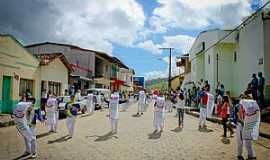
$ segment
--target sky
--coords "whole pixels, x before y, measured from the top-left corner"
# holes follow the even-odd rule
[[[189,49],[199,33],[206,30],[218,28],[223,29],[231,29],[241,22],[243,18],[249,15],[268,0],[19,0],[0,0],[0,33],[5,34],[11,34],[16,37],[19,41],[25,45],[36,43],[45,42],[67,43],[79,46],[83,48],[96,50],[105,52],[110,55],[116,56],[131,68],[135,70],[137,76],[144,76],[148,79],[163,78],[168,76],[168,72],[169,52],[158,49],[164,47],[173,47],[172,60],[172,71],[174,76],[181,71],[176,66],[175,62],[180,55],[188,53]]]

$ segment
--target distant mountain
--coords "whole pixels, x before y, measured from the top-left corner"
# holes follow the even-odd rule
[[[147,80],[146,83],[146,88],[149,89],[153,89],[166,90],[168,87],[168,79],[166,78],[157,78],[159,79]]]

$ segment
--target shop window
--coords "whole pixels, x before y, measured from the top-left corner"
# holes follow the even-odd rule
[[[48,84],[49,90],[50,93],[55,94],[57,95],[55,96],[60,96],[61,94],[61,83],[57,82],[52,82],[51,80]]]
[[[20,79],[19,92],[19,96],[21,96],[25,93],[26,95],[26,93],[32,95],[33,97],[33,80],[25,79]]]

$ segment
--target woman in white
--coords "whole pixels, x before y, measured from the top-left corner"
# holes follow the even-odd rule
[[[111,95],[111,98],[109,104],[109,115],[111,123],[111,127],[112,133],[117,133],[118,126],[119,112],[119,94],[115,92],[115,93]]]
[[[46,114],[47,112],[47,121],[49,128],[49,132],[56,132],[56,122],[57,124],[56,119],[59,117],[56,115],[57,109],[57,99],[51,94],[50,96],[49,94],[49,99],[47,101]]]
[[[13,117],[16,125],[16,127],[21,135],[23,136],[25,143],[26,150],[23,156],[26,156],[31,155],[32,159],[36,157],[36,138],[29,126],[27,119],[27,113],[31,113],[33,109],[32,103],[30,102],[28,102],[22,101],[17,104],[15,109],[14,109],[12,117]]]
[[[153,132],[158,132],[158,131],[162,132],[164,128],[165,112],[165,108],[166,104],[165,101],[165,97],[164,97],[162,92],[160,92],[158,96],[154,105],[154,123],[155,131]]]

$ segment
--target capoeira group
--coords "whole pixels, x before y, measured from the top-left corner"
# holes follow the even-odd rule
[[[246,147],[248,155],[248,159],[256,159],[256,157],[252,145],[252,140],[258,140],[260,119],[260,110],[257,102],[253,100],[246,93],[241,96],[239,106],[236,110],[237,118],[236,122],[237,142],[237,156],[240,160],[244,159],[242,155],[243,149],[243,144]],[[23,156],[31,155],[35,159],[37,151],[37,146],[35,125],[37,120],[44,122],[44,120],[39,109],[34,109],[35,99],[33,98],[23,98],[16,106],[12,115],[16,123],[16,127],[21,135],[24,137],[26,151]],[[163,132],[165,123],[165,114],[168,109],[165,95],[159,91],[157,95],[153,95],[154,103],[154,118],[153,123],[154,129],[154,133]],[[207,129],[206,122],[206,118],[212,115],[215,103],[214,96],[205,89],[202,89],[199,95],[199,105],[200,109],[199,124],[199,130]],[[54,95],[50,95],[47,101],[46,114],[49,133],[53,132],[57,132],[57,124],[59,116],[57,99]],[[109,119],[111,126],[111,134],[117,134],[118,130],[119,110],[119,104],[124,102],[120,101],[119,92],[115,92],[111,94],[109,102]],[[79,104],[75,103],[75,96],[71,95],[70,98],[71,98],[70,102],[66,104],[66,114],[67,116],[66,121],[68,130],[69,138],[72,138],[74,134],[75,123],[79,108]],[[184,100],[184,94],[179,91],[174,94],[174,105],[177,109],[178,125],[179,128],[183,128],[184,124],[184,115],[185,111]],[[137,115],[142,115],[145,110],[146,102],[147,100],[145,90],[140,90],[138,97],[138,109]],[[87,94],[87,111],[90,113],[94,111],[94,94]]]

